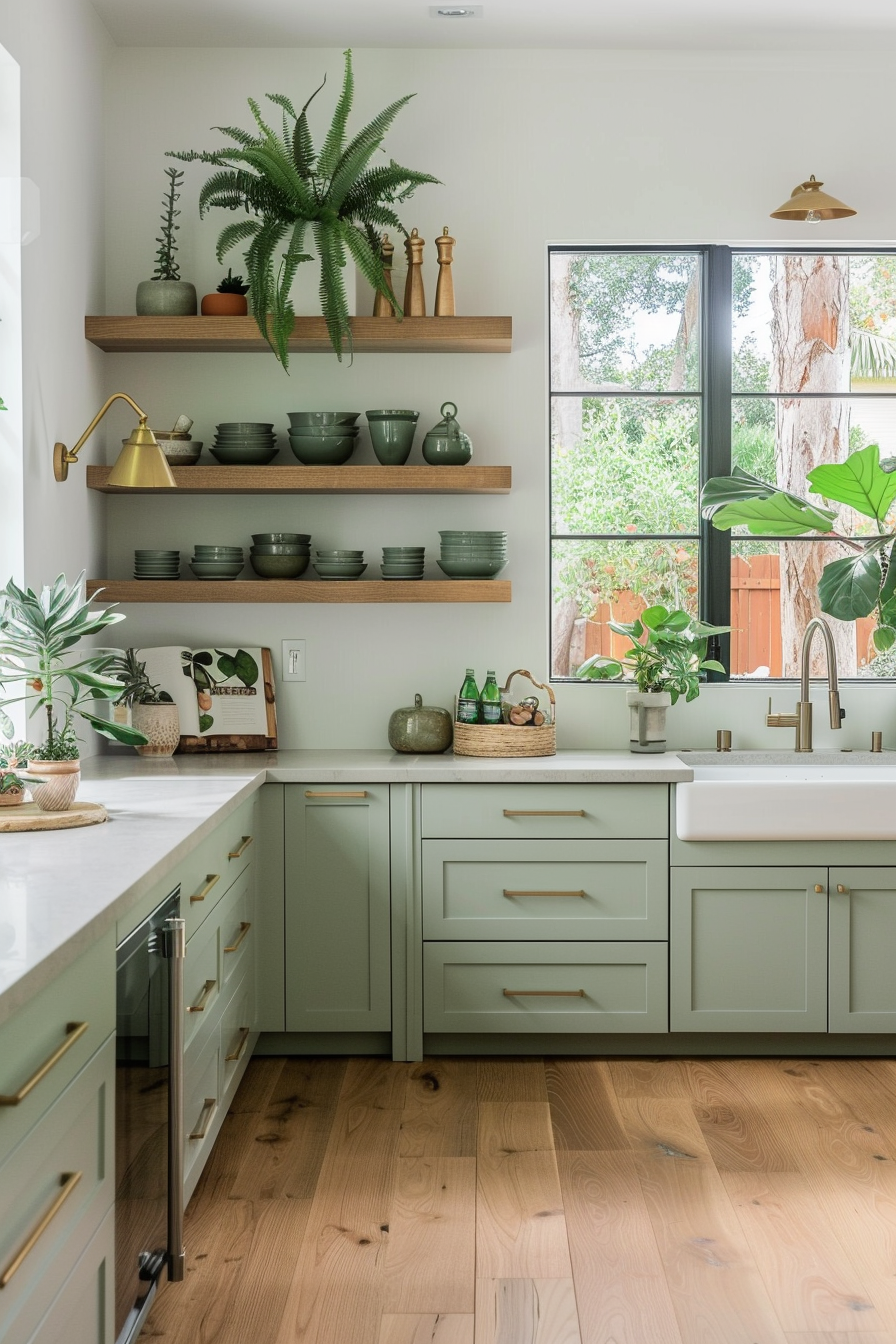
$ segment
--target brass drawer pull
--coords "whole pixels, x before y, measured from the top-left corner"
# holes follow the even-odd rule
[[[504,809],[503,814],[505,818],[520,817],[575,817],[584,818],[586,814],[584,810],[518,810]]]
[[[253,842],[253,837],[251,835],[241,837],[241,843],[236,850],[228,853],[228,860],[238,859],[242,857],[246,850]]]
[[[206,981],[203,989],[196,1003],[187,1007],[187,1012],[192,1013],[204,1011],[212,994],[217,986],[217,981],[213,979]]]
[[[821,884],[815,884],[814,889],[815,893],[820,894],[824,892],[824,886]]]
[[[217,1109],[217,1098],[206,1098],[199,1119],[199,1127],[189,1135],[189,1140],[201,1140],[205,1138],[209,1130],[213,1118]]]
[[[585,997],[585,992],[583,989],[571,990],[514,990],[505,988],[502,993],[506,997],[535,996],[543,997]]]
[[[841,884],[837,884],[837,890],[838,894],[851,894],[851,889],[847,886]]]
[[[369,795],[367,790],[351,791],[313,791],[305,790],[305,798],[365,798]]]
[[[251,922],[242,921],[240,925],[240,931],[233,944],[223,947],[224,954],[236,952],[246,937],[252,926]]]
[[[6,1287],[76,1187],[82,1177],[82,1172],[62,1173],[60,1179],[61,1189],[50,1207],[30,1234],[20,1249],[0,1276],[0,1290]]]
[[[571,890],[567,891],[561,890],[516,890],[504,889],[502,895],[506,898],[531,897],[562,897],[585,898],[587,893],[583,890]]]
[[[23,1085],[16,1093],[9,1095],[0,1095],[0,1106],[18,1106],[33,1089],[76,1043],[89,1028],[89,1023],[85,1022],[78,1023],[70,1022],[66,1026],[66,1039]]]
[[[206,897],[214,886],[220,879],[220,874],[207,874],[205,886],[202,887],[200,891],[190,896],[190,904],[204,901]]]
[[[251,1033],[251,1028],[247,1027],[239,1028],[239,1039],[235,1050],[225,1056],[225,1062],[238,1062],[242,1057],[245,1051],[248,1040]]]

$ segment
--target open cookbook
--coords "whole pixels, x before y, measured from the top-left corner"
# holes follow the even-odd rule
[[[180,752],[211,752],[277,750],[275,693],[271,653],[269,648],[246,649],[213,647],[188,650],[177,646],[138,649],[137,658],[144,662],[150,682],[169,694],[178,708],[180,723]]]

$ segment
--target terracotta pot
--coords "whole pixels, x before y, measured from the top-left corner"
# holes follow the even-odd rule
[[[0,792],[0,806],[13,806],[22,805],[25,800],[25,792],[23,788],[19,787],[14,788],[4,792]],[[17,772],[10,770],[1,770],[0,776]]]
[[[80,759],[64,761],[28,761],[27,768],[28,775],[46,782],[29,785],[33,801],[43,811],[66,811],[72,806],[80,783]]]
[[[163,758],[172,756],[179,745],[180,731],[178,710],[175,704],[161,703],[159,704],[134,704],[131,713],[132,726],[149,738],[147,744],[134,748],[143,757]]]
[[[234,293],[226,293],[214,292],[204,296],[201,301],[201,314],[211,316],[245,316],[248,312],[247,296]]]

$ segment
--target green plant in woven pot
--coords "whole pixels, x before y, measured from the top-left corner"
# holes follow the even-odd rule
[[[115,703],[117,713],[129,713],[132,727],[145,736],[145,743],[135,746],[139,755],[156,758],[166,758],[172,756],[179,745],[180,733],[178,709],[170,694],[152,682],[147,673],[145,661],[138,660],[136,649],[129,648],[109,665],[107,671],[120,680],[123,688]]]
[[[343,272],[350,258],[375,290],[385,296],[400,317],[401,311],[384,271],[381,253],[381,230],[391,228],[408,235],[393,207],[409,198],[418,186],[439,181],[432,176],[401,167],[394,160],[370,166],[396,116],[413,95],[405,95],[388,106],[349,141],[346,130],[355,92],[350,51],[346,51],[342,90],[320,152],[315,151],[306,114],[323,83],[297,113],[289,98],[281,94],[265,95],[282,110],[282,128],[279,132],[267,124],[255,99],[248,100],[255,122],[254,132],[235,127],[215,127],[236,143],[216,151],[169,151],[170,156],[186,162],[198,161],[218,167],[199,192],[200,215],[215,207],[231,210],[244,209],[255,217],[234,222],[224,227],[216,243],[219,262],[235,244],[248,242],[245,261],[252,310],[260,330],[284,368],[288,368],[288,343],[296,316],[289,293],[299,265],[314,259],[304,248],[310,231],[320,262],[320,298],[329,336],[338,358],[351,346],[351,329]]]

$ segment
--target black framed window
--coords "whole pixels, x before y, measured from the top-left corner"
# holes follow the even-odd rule
[[[808,538],[757,537],[719,531],[700,518],[699,493],[708,477],[729,474],[733,465],[804,495],[806,472],[822,461],[843,461],[850,452],[876,441],[883,456],[896,456],[896,250],[697,247],[550,248],[550,358],[552,677],[563,680],[593,653],[619,654],[627,644],[609,631],[609,620],[630,620],[647,605],[659,602],[733,629],[716,652],[735,679],[796,676],[799,641],[808,618],[819,613],[816,581],[823,565],[842,552],[842,543]],[[896,676],[896,654],[874,654],[872,620],[833,623],[843,676]],[[860,531],[864,520],[844,510],[843,531]]]

